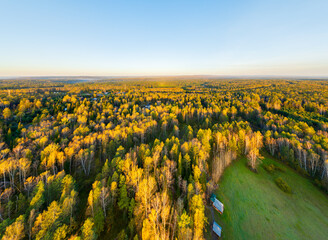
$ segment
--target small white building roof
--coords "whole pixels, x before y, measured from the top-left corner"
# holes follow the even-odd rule
[[[214,221],[213,224],[213,230],[220,238],[221,236],[222,228]]]
[[[222,213],[223,213],[224,207],[223,203],[222,203],[217,199],[215,197],[215,201],[213,203],[214,207]]]

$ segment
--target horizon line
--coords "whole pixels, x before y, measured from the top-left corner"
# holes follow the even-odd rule
[[[304,75],[260,75],[256,74],[252,75],[235,75],[213,74],[175,74],[169,75],[171,74],[163,75],[141,75],[135,74],[137,75],[31,75],[9,76],[0,76],[0,80],[4,80],[23,79],[29,78],[33,79],[48,78],[54,79],[55,78],[96,78],[100,79],[109,78],[147,78],[170,77],[188,77],[195,78],[199,77],[222,78],[274,78],[301,79],[299,78],[308,79],[328,79],[328,76]]]

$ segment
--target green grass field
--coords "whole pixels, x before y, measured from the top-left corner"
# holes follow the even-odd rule
[[[216,196],[224,203],[225,207],[223,215],[215,211],[215,219],[222,227],[222,239],[310,239],[323,240],[328,239],[328,197],[316,187],[307,179],[303,177],[288,167],[267,157],[263,160],[263,164],[274,163],[283,168],[286,172],[276,171],[270,174],[259,165],[258,173],[251,172],[246,165],[246,159],[242,159],[235,162],[225,170],[223,177],[220,181],[219,188],[216,192]],[[285,193],[277,187],[273,180],[278,177],[282,177],[289,185],[294,193],[290,194]],[[210,240],[211,227],[208,226],[206,237]],[[210,224],[212,220],[210,211],[206,209],[207,215]]]

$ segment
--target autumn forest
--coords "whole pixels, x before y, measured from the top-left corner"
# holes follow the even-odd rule
[[[115,239],[162,239],[199,239],[212,238],[212,219],[207,210],[211,207],[210,196],[221,191],[220,184],[231,164],[245,158],[247,171],[254,176],[260,175],[259,171],[273,172],[276,164],[262,164],[267,155],[303,178],[326,196],[328,192],[328,82],[324,80],[272,79],[232,79],[172,77],[136,78],[131,77],[94,80],[82,80],[73,78],[0,80],[0,239],[68,239],[72,240]],[[295,190],[287,180],[280,176],[273,181],[281,194],[292,195]]]

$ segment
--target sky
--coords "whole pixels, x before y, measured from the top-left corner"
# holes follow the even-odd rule
[[[155,0],[151,1],[141,0],[92,1],[42,0],[0,0],[0,76],[106,76],[155,75],[231,75],[235,76],[254,75],[303,76],[328,76],[328,0],[322,0],[213,0]]]

